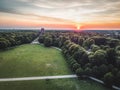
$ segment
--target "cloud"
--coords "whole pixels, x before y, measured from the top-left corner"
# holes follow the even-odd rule
[[[120,0],[0,0],[0,12],[15,14],[23,15],[27,16],[31,14],[33,16],[37,17],[41,16],[45,16],[49,17],[65,19],[74,21],[81,22],[101,21],[102,18],[106,18],[107,21],[114,20],[120,20],[120,4]]]

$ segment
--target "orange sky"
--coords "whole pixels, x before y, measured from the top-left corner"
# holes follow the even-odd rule
[[[105,30],[103,29],[107,30],[111,30],[109,29],[114,30],[119,30],[120,28],[120,22],[112,22],[106,23],[102,22],[104,23],[95,23],[83,24],[81,27],[81,29],[85,29],[89,30],[90,29],[94,29],[92,30],[96,29]]]
[[[106,29],[110,30],[108,29],[120,29],[120,22],[106,22],[108,23],[104,22],[100,22],[96,23],[98,22],[81,23],[75,22],[68,20],[61,19],[57,18],[54,18],[42,16],[36,19],[36,17],[30,16],[32,17],[28,17],[26,18],[25,16],[17,15],[13,15],[16,17],[11,17],[1,16],[0,19],[0,26],[8,27],[12,26],[10,27],[39,27],[54,28],[62,28],[77,29],[78,26],[80,30],[90,30],[99,29],[101,30]]]
[[[18,27],[39,27],[54,28],[63,28],[67,29],[65,28],[73,29],[77,29],[78,25],[80,28],[80,30],[98,29],[102,30],[103,29],[119,29],[120,27],[120,22],[108,22],[110,23],[106,22],[108,23],[104,22],[106,23],[102,22],[101,24],[101,22],[95,23],[97,22],[85,23],[79,23],[68,20],[61,19],[48,17],[41,16],[38,20],[34,17],[30,16],[32,17],[26,18],[22,16],[16,15],[14,16],[16,17],[11,17],[1,16],[0,19],[0,25],[3,26],[7,26],[5,27],[9,26],[14,27],[20,26]]]
[[[34,16],[28,17],[26,19],[26,16],[18,15],[13,15],[16,17],[11,17],[11,15],[7,17],[3,15],[3,16],[0,17],[0,25],[3,26],[7,26],[5,27],[9,26],[14,27],[20,26],[18,27],[22,26],[20,27],[39,27],[54,28],[66,28],[75,29],[76,27],[76,23],[69,20],[66,20],[57,18],[53,18],[49,17],[41,16],[39,18]]]

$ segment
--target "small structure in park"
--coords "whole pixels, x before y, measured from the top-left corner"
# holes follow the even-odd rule
[[[44,28],[41,28],[41,34],[44,34],[45,31]]]
[[[41,28],[39,32],[39,36],[40,35],[44,34],[45,31],[44,28]]]

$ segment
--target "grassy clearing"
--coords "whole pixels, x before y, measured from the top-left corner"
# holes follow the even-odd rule
[[[38,45],[22,45],[16,48],[5,51],[1,51],[0,54],[0,78],[11,77],[15,77],[32,76],[43,76],[60,75],[64,75],[70,73],[70,72],[64,59],[59,51],[55,49],[51,48],[46,48],[42,46]]]
[[[71,74],[71,72],[69,69],[65,60],[62,56],[60,51],[57,50],[52,48],[48,48],[38,45],[23,45],[4,51],[0,51],[0,78],[16,77],[33,76],[47,76],[58,75],[62,75]],[[0,90],[109,90],[101,85],[92,81],[86,80],[80,80],[80,81],[76,79],[57,79],[55,80],[41,80],[25,81],[7,82],[0,82]]]

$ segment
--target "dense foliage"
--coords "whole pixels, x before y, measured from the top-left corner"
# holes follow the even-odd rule
[[[24,44],[29,43],[37,37],[39,35],[35,32],[1,32],[0,35],[0,49],[5,49],[5,48],[14,46]]]
[[[120,86],[120,40],[118,39],[113,38],[109,36],[109,37],[103,34],[98,33],[76,32],[47,32],[41,35],[40,34],[39,41],[40,43],[44,43],[44,45],[48,47],[50,46],[54,46],[58,47],[62,49],[62,52],[71,68],[77,75],[81,77],[85,76],[87,77],[91,76],[95,77],[104,81],[107,86],[110,86],[115,85]]]

